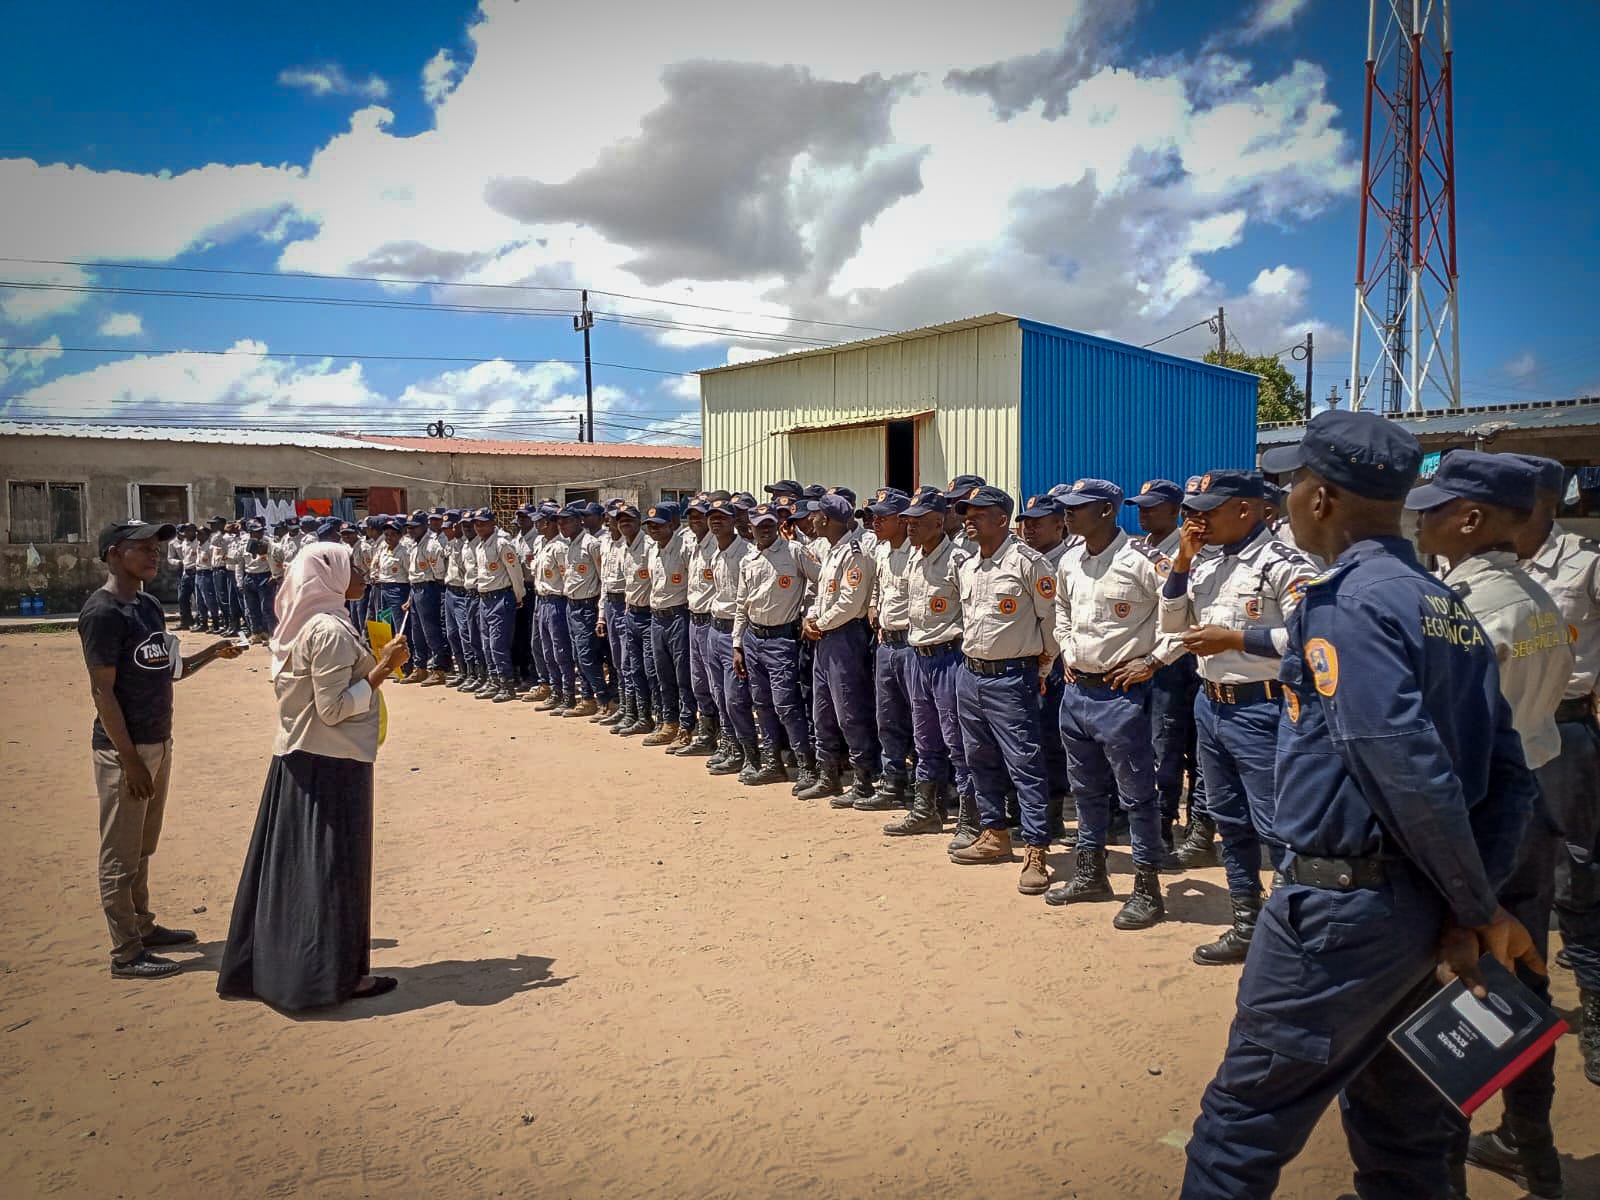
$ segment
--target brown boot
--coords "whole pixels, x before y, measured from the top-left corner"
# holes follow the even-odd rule
[[[1010,833],[1006,828],[982,830],[977,839],[970,846],[950,853],[951,861],[960,865],[976,865],[1014,861]]]
[[[666,749],[666,753],[676,755],[678,751],[690,745],[694,737],[693,729],[686,727],[680,727],[677,735]]]
[[[540,684],[522,696],[522,701],[530,703],[538,703],[548,700],[551,695],[551,687],[546,684]]]
[[[1026,895],[1039,895],[1046,891],[1050,882],[1050,877],[1046,859],[1045,847],[1025,846],[1023,866],[1018,885],[1019,893]]]
[[[664,722],[653,732],[644,737],[641,744],[647,746],[668,746],[677,739],[680,733],[678,725],[674,722]]]
[[[436,669],[425,673],[425,677],[419,679],[420,686],[443,686],[446,681],[444,672]]]
[[[592,698],[580,700],[576,705],[569,709],[563,711],[562,716],[568,718],[591,717],[598,712],[598,706]]]
[[[406,674],[393,679],[396,685],[405,685],[418,683],[422,678],[426,676],[427,672],[417,667]]]

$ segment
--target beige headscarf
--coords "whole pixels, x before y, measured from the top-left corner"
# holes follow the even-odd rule
[[[272,654],[271,677],[275,680],[287,666],[293,646],[311,618],[321,614],[333,614],[350,626],[345,594],[351,581],[352,563],[349,548],[339,543],[316,543],[301,550],[290,565],[275,600],[277,626],[268,646]]]

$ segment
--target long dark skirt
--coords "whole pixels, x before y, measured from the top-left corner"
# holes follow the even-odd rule
[[[293,1010],[337,1003],[348,999],[369,968],[373,817],[373,766],[369,763],[299,752],[272,759],[252,839],[236,895],[228,940],[219,971],[218,994],[226,996],[254,996],[279,1008]]]

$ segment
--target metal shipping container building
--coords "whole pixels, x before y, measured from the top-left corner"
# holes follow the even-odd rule
[[[848,485],[860,496],[886,484],[910,490],[920,483],[945,483],[959,473],[977,473],[1020,498],[1087,475],[1112,479],[1131,493],[1148,477],[1183,480],[1209,468],[1252,468],[1256,458],[1256,376],[998,313],[837,346],[701,371],[704,487],[754,491],[780,478]]]

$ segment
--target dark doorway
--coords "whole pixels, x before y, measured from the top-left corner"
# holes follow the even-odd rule
[[[916,422],[909,420],[887,422],[885,428],[885,448],[886,452],[885,479],[888,486],[901,490],[909,494],[914,493],[918,485],[916,455]]]

